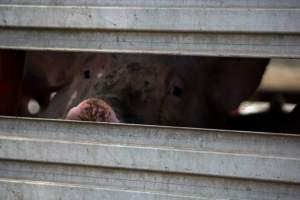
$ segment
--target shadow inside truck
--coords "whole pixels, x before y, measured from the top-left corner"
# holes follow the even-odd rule
[[[29,51],[0,50],[0,90],[1,94],[0,115],[52,118],[89,121],[133,123],[159,125],[257,131],[298,133],[300,129],[300,109],[297,105],[300,99],[300,61],[293,59],[282,59],[247,58],[159,55],[93,53]]]

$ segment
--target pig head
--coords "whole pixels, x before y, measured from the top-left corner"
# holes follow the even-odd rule
[[[118,121],[132,123],[213,128],[228,128],[227,117],[229,112],[236,108],[240,103],[254,92],[259,84],[269,59],[239,58],[226,58],[204,57],[180,56],[140,55],[112,54],[95,54],[89,59],[82,59],[81,67],[70,85],[59,92],[53,100],[44,116],[58,118],[67,116],[71,119],[80,119],[80,112],[89,110],[84,102],[88,99],[100,99],[110,106],[109,112],[113,111]],[[69,109],[80,104],[70,115]],[[89,64],[85,62],[95,63],[92,60],[97,60],[96,64]],[[94,118],[89,120],[101,121]]]

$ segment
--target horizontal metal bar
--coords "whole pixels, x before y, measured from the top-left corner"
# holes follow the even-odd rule
[[[32,190],[35,191],[41,186],[46,184],[54,186],[78,186],[73,188],[79,193],[83,191],[76,188],[103,188],[98,193],[99,197],[105,191],[109,190],[117,192],[125,190],[132,193],[144,193],[146,197],[148,193],[155,193],[162,195],[171,195],[176,196],[208,199],[242,199],[246,200],[261,199],[267,200],[280,199],[292,200],[300,198],[300,184],[295,184],[279,183],[260,181],[224,178],[207,176],[198,176],[181,174],[152,172],[107,168],[70,165],[62,165],[46,163],[38,163],[6,161],[0,160],[0,168],[1,180],[3,184],[9,185],[9,191],[14,190],[24,184],[34,183]],[[0,193],[1,199],[9,199],[2,196],[8,192]],[[9,184],[17,180],[19,184],[13,185]]]
[[[300,182],[300,160],[252,155],[215,153],[216,152],[197,152],[185,150],[176,150],[160,148],[153,148],[119,145],[85,144],[78,142],[58,141],[60,140],[49,141],[45,140],[21,138],[10,138],[0,137],[1,150],[0,155],[0,159],[25,160],[29,160],[41,162],[47,162],[109,167],[125,168],[141,170],[150,170],[181,173],[208,174],[206,175],[268,180],[292,182]]]
[[[152,147],[174,149],[172,148],[195,151],[221,152],[268,156],[273,157],[300,158],[300,135],[280,134],[275,134],[248,132],[231,131],[185,128],[180,128],[155,126],[120,124],[114,125],[113,124],[99,123],[74,122],[59,120],[29,119],[23,118],[0,117],[0,136],[16,138],[19,137],[31,139],[50,140],[55,140],[96,144],[120,144],[130,146]]]
[[[22,29],[0,29],[0,48],[47,50],[74,51],[109,52],[143,53],[166,54],[199,55],[226,56],[263,57],[300,58],[300,35],[283,35],[261,34],[240,34],[184,33],[148,32],[131,32],[72,30]]]
[[[0,117],[0,199],[29,199],[33,200],[42,199],[93,199],[97,198],[122,200],[127,199],[222,199],[262,199],[266,200],[277,199],[300,199],[300,136],[295,135],[212,130],[117,124],[94,123]]]
[[[208,131],[207,136],[203,137],[205,132],[197,129],[187,131],[189,138],[184,130],[154,127],[115,125],[109,125],[61,122],[51,121],[1,119],[0,158],[5,159],[73,164],[111,167],[168,172],[187,173],[216,176],[230,177],[300,183],[300,163],[299,154],[290,152],[298,152],[300,141],[298,136],[291,136],[255,134]],[[100,135],[104,138],[111,134],[118,135],[118,141],[108,139],[104,140],[87,139],[92,136]],[[263,145],[255,145],[261,150],[255,150],[250,145],[262,138]],[[279,143],[287,150],[280,153],[276,150],[274,144]],[[226,143],[226,133],[234,142],[230,148]],[[86,134],[85,139],[68,139],[75,137],[74,132],[82,136]],[[161,140],[160,145],[153,143],[154,136]],[[150,143],[145,142],[149,137],[153,139]],[[197,141],[189,144],[191,137]],[[215,149],[208,147],[222,145]],[[250,149],[253,151],[244,151],[239,149]],[[191,144],[199,147],[191,147]],[[135,138],[136,134],[140,139]],[[279,142],[279,138],[284,139]]]
[[[126,0],[112,0],[60,1],[42,0],[38,1],[28,0],[3,0],[0,4],[0,48],[13,49],[55,50],[64,51],[78,51],[136,53],[169,54],[226,56],[262,57],[300,58],[300,3],[296,0],[281,1],[277,0],[248,1],[244,0],[235,1],[231,0],[225,2],[220,0],[188,0],[184,1],[164,0],[160,1],[156,0],[143,1],[139,0],[130,1]]]
[[[31,5],[61,5],[84,6],[113,6],[148,7],[208,7],[231,8],[239,7],[256,8],[295,8],[300,7],[300,2],[297,0],[284,0],[286,1],[278,0],[261,0],[257,1],[241,0],[188,0],[181,1],[181,0],[128,0],[75,0],[54,1],[52,0],[1,0],[1,4]]]
[[[153,8],[121,7],[99,7],[77,6],[35,6],[13,5],[2,5],[0,7],[0,26],[5,27],[20,27],[43,28],[83,29],[109,30],[152,31],[199,32],[227,32],[250,33],[296,33],[300,34],[300,9],[275,9],[237,8],[233,9],[227,8],[161,8],[157,7]]]
[[[191,197],[185,196],[165,195],[153,192],[142,192],[123,190],[116,190],[106,189],[95,187],[86,187],[82,186],[59,183],[38,182],[27,180],[5,180],[0,179],[0,197],[4,199],[20,199],[41,200],[39,199],[48,200],[59,199],[61,200],[76,199],[95,200],[93,199],[110,200],[114,199],[119,200],[137,199],[150,200],[154,200],[158,199],[167,200],[186,200],[199,199],[203,200],[203,198]]]

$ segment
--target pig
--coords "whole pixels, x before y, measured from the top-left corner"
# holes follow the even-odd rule
[[[261,58],[238,58],[183,56],[163,55],[142,55],[120,54],[91,54],[88,59],[81,59],[80,64],[75,64],[81,66],[69,85],[58,92],[42,116],[54,118],[63,118],[96,121],[103,121],[101,117],[95,117],[95,112],[105,113],[114,116],[104,121],[158,125],[178,126],[212,128],[229,128],[228,113],[234,109],[254,92],[258,86],[269,60]],[[98,104],[95,99],[105,102],[105,106]],[[87,107],[94,105],[97,109]],[[90,115],[86,112],[94,112]],[[83,118],[82,116],[92,116]]]

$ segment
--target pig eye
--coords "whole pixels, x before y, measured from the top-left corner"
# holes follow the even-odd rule
[[[170,85],[168,93],[169,94],[176,97],[180,97],[182,96],[184,91],[183,90],[183,82],[180,78],[176,77],[174,78],[170,81]]]
[[[84,73],[84,77],[85,79],[89,79],[90,77],[90,71],[89,70],[85,70]]]
[[[183,91],[182,90],[180,87],[176,86],[174,86],[173,89],[172,87],[170,92],[173,96],[180,97],[181,96]]]

